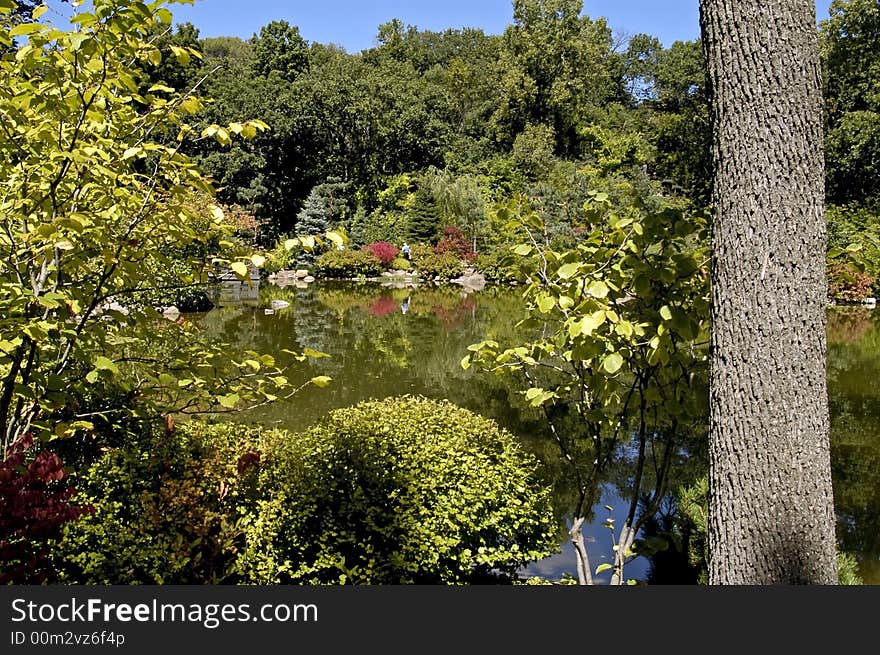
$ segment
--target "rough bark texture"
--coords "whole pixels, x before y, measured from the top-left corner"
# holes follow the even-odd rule
[[[824,163],[822,144],[820,64],[813,0],[700,0],[701,24],[712,96],[715,165],[712,294],[712,358],[710,394],[710,584],[836,584],[834,516],[829,451],[829,425],[826,388]]]

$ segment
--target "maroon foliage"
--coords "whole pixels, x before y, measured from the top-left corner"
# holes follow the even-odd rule
[[[454,226],[448,226],[443,231],[443,236],[440,242],[433,248],[436,254],[441,255],[447,252],[451,252],[458,256],[459,258],[468,262],[474,262],[476,259],[476,254],[473,250],[471,243],[463,232],[458,228]]]
[[[34,450],[32,437],[28,434],[17,441],[7,451],[5,460],[0,463],[0,584],[41,584],[52,580],[54,576],[47,541],[60,536],[62,525],[94,510],[91,506],[78,506],[67,503],[77,491],[64,481],[68,476],[57,454],[45,450],[33,456]]]

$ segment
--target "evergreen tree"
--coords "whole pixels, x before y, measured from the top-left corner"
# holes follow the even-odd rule
[[[433,195],[426,185],[417,191],[413,206],[408,215],[408,223],[406,231],[407,237],[411,242],[429,242],[435,240],[438,231],[439,217],[437,204]]]
[[[298,213],[295,228],[295,234],[298,236],[305,236],[309,235],[316,236],[325,233],[329,228],[329,223],[324,200],[319,193],[317,187],[312,189],[305,202],[303,209]]]
[[[337,177],[329,177],[325,182],[315,187],[314,191],[322,200],[327,222],[334,229],[339,227],[345,221],[349,214],[349,197],[348,195],[349,183]]]
[[[295,233],[297,237],[310,236],[320,236],[329,230],[330,226],[324,201],[316,186],[311,191],[305,202],[303,209],[298,213],[295,228]],[[315,261],[316,253],[303,250],[297,257],[297,264],[310,267]]]

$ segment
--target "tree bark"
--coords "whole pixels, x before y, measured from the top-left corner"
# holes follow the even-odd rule
[[[710,403],[710,503],[709,510],[710,584],[836,584],[837,574],[826,379],[826,318],[824,171],[819,47],[813,0],[700,0],[703,45],[708,62],[714,139],[713,232]]]

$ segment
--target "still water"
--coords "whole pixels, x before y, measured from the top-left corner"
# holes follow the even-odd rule
[[[559,454],[541,416],[521,399],[517,380],[460,368],[460,362],[469,345],[488,338],[512,345],[518,337],[517,321],[524,316],[520,288],[490,287],[471,293],[455,285],[394,288],[373,283],[318,282],[305,286],[247,288],[232,284],[221,288],[216,307],[199,321],[216,339],[262,352],[311,349],[329,354],[329,358],[308,361],[293,377],[303,381],[318,375],[332,376],[333,384],[324,390],[309,385],[292,398],[240,417],[244,420],[301,431],[329,411],[365,400],[407,394],[443,398],[491,418],[518,436],[541,463],[542,476],[554,490],[554,501],[560,525],[560,553],[529,566],[523,573],[555,579],[575,573],[575,558],[564,532],[570,523],[573,491],[569,488]],[[829,310],[829,394],[832,422],[832,457],[839,540],[844,550],[857,555],[866,584],[880,584],[880,387],[880,312],[859,308]],[[622,523],[627,502],[620,495],[621,469],[611,470],[599,486],[602,494],[594,508],[593,522],[584,529],[592,568],[611,559],[612,536],[602,524],[610,516]],[[698,448],[675,477],[674,484],[690,484],[708,466]],[[676,580],[639,557],[626,568],[627,578],[644,579],[654,575],[667,582]],[[597,583],[607,582],[607,574],[596,578]]]

